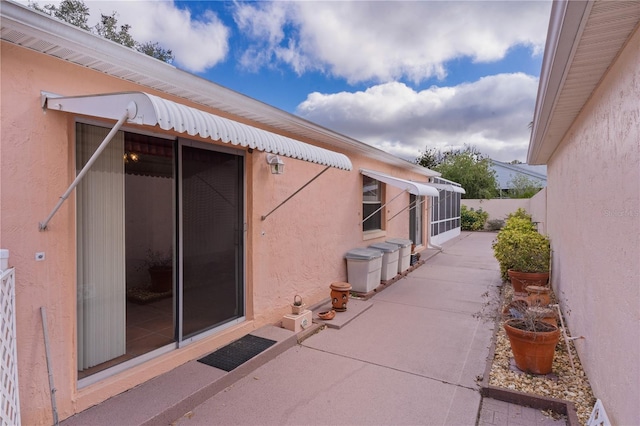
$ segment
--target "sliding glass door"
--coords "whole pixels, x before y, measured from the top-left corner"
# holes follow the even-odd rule
[[[78,378],[82,380],[100,371],[125,363],[137,363],[176,347],[202,333],[244,316],[243,240],[244,190],[244,157],[234,150],[214,150],[211,145],[128,132],[119,131],[77,188],[77,294]],[[76,130],[77,172],[81,170],[110,129],[79,123]]]
[[[182,228],[182,339],[187,338],[244,315],[244,300],[241,270],[242,265],[243,215],[242,190],[242,157],[229,153],[200,149],[183,145],[181,150],[182,164],[181,196]]]

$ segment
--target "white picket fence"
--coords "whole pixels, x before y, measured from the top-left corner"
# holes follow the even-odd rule
[[[10,425],[21,425],[20,412],[18,378],[17,351],[15,299],[15,269],[11,268],[0,273],[0,315],[1,319],[0,326],[0,399],[1,403],[0,410],[0,422],[1,426]]]

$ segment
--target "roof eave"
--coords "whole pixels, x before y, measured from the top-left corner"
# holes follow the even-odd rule
[[[606,1],[577,1],[561,0],[553,3],[534,116],[532,131],[527,158],[528,164],[536,165],[547,163],[579,115],[607,74],[640,24],[640,0],[614,2]]]
[[[564,81],[568,72],[579,41],[579,36],[583,29],[588,17],[588,11],[594,1],[569,1],[565,0],[553,2],[551,11],[546,43],[537,95],[533,124],[527,158],[527,163],[535,165],[545,164],[559,143],[562,135],[551,137],[547,134],[548,125],[552,118],[553,107],[556,103],[562,89]]]

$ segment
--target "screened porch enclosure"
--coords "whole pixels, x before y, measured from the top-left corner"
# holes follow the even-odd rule
[[[243,275],[243,157],[230,150],[212,150],[209,145],[119,131],[77,187],[77,290],[78,378],[82,379],[102,370],[130,361],[163,348],[170,350],[194,336],[244,316]],[[77,123],[77,167],[79,171],[108,132],[109,128]]]

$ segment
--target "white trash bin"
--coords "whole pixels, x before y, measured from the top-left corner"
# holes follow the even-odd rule
[[[398,269],[398,273],[401,273],[409,269],[410,265],[410,260],[412,240],[408,239],[395,238],[385,241],[389,243],[399,246],[399,254]]]
[[[352,287],[353,291],[361,293],[368,293],[380,285],[382,260],[383,254],[380,250],[367,248],[358,248],[350,250],[346,253],[348,282]]]
[[[369,246],[371,248],[379,250],[383,252],[381,271],[381,281],[387,281],[395,277],[398,273],[399,246],[395,244],[380,242],[381,243],[376,243]]]

